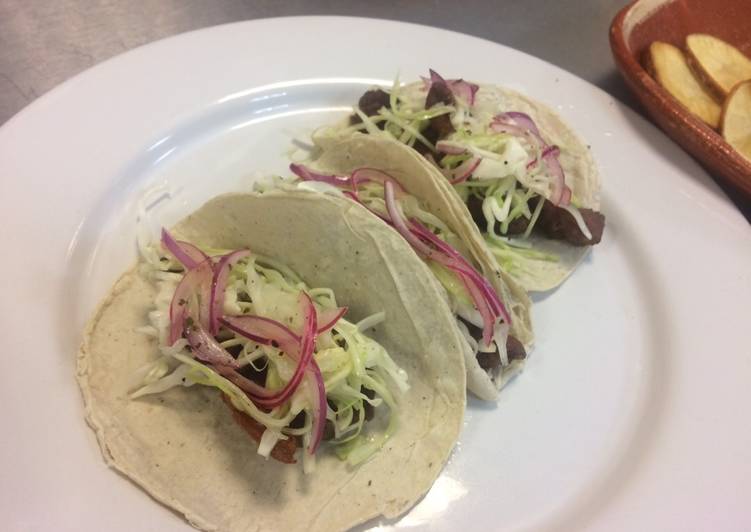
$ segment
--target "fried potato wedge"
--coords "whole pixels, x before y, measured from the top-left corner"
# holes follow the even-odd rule
[[[737,84],[751,78],[751,60],[736,48],[722,40],[710,35],[702,34],[691,34],[686,39],[686,49],[690,65],[708,88],[723,100]]]
[[[723,107],[721,129],[722,134],[726,141],[747,159],[751,160],[751,80],[737,84],[728,97]]]
[[[696,78],[688,65],[686,57],[680,49],[672,45],[655,40],[650,46],[648,51],[646,65],[659,84],[663,87],[691,112],[713,128],[718,128],[721,112],[721,107],[701,83]]]

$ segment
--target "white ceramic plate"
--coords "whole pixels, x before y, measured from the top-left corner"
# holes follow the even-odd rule
[[[0,471],[0,512],[4,530],[186,530],[188,525],[104,465],[94,439],[83,420],[82,402],[74,380],[74,356],[82,327],[96,302],[135,257],[134,231],[138,202],[144,191],[160,184],[173,195],[154,210],[166,225],[218,192],[246,187],[256,172],[283,172],[291,139],[344,112],[370,84],[389,81],[398,72],[408,81],[432,67],[447,76],[502,83],[553,105],[590,143],[604,177],[603,209],[609,219],[604,240],[563,288],[538,301],[533,311],[539,340],[525,373],[504,392],[497,406],[470,401],[464,431],[448,466],[424,500],[398,523],[381,524],[384,528],[452,530],[471,524],[478,529],[538,530],[569,529],[741,530],[751,528],[751,428],[746,410],[751,401],[751,344],[748,329],[751,294],[751,231],[742,217],[696,164],[648,123],[598,89],[547,63],[489,42],[441,30],[392,22],[338,18],[290,18],[241,23],[190,33],[140,48],[93,68],[44,96],[0,129],[0,165],[3,370],[0,374]]]

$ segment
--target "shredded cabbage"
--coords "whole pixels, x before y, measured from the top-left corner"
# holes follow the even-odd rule
[[[393,360],[382,346],[364,334],[365,330],[380,325],[386,314],[379,312],[354,324],[342,317],[330,331],[318,335],[314,357],[321,371],[330,409],[326,416],[334,426],[335,437],[331,442],[335,447],[346,446],[345,459],[355,452],[359,462],[374,452],[373,442],[386,440],[395,429],[400,408],[390,388],[403,392],[409,388],[407,375]],[[235,407],[266,427],[257,452],[267,458],[277,441],[291,437],[302,437],[303,442],[309,442],[311,435],[312,394],[305,379],[288,401],[269,411],[259,408],[241,389],[210,367],[195,359],[186,340],[182,338],[170,347],[167,343],[169,325],[169,306],[182,274],[175,271],[179,266],[156,246],[147,246],[143,249],[149,259],[145,267],[157,284],[158,289],[153,308],[149,313],[149,325],[140,328],[141,332],[158,338],[160,357],[135,371],[130,397],[136,399],[145,395],[163,393],[175,387],[200,385],[217,388],[227,396]],[[327,288],[309,288],[292,270],[275,260],[261,255],[253,254],[231,266],[224,302],[224,313],[232,315],[259,315],[283,323],[293,330],[301,330],[303,319],[298,303],[300,291],[308,293],[319,311],[337,307],[334,292]],[[223,328],[217,338],[221,347],[234,351],[241,367],[249,366],[259,373],[265,371],[266,389],[281,389],[294,373],[297,363],[274,346],[258,344]],[[383,403],[387,406],[388,428],[380,434],[374,430],[365,431],[364,403],[377,407]],[[313,459],[303,452],[304,471],[311,471],[316,467]],[[288,426],[302,412],[306,413],[304,426],[295,428]],[[228,250],[201,249],[210,256],[224,255]],[[374,398],[365,394],[364,390],[375,393]],[[356,421],[353,412],[362,413]]]
[[[389,91],[389,108],[383,107],[372,116],[366,116],[357,106],[353,110],[362,122],[352,126],[340,126],[338,132],[345,135],[358,131],[365,131],[370,134],[390,137],[410,146],[419,143],[437,158],[437,148],[423,133],[432,118],[443,115],[449,115],[455,131],[443,140],[466,150],[465,154],[443,155],[438,166],[447,176],[471,156],[479,157],[480,161],[469,180],[453,185],[464,201],[468,200],[470,190],[482,200],[487,224],[483,231],[497,237],[495,226],[499,222],[501,234],[506,235],[511,223],[521,217],[530,221],[522,238],[528,238],[539,217],[542,201],[536,201],[537,207],[533,213],[527,205],[540,197],[549,197],[553,184],[538,141],[530,133],[523,136],[494,131],[490,126],[491,116],[475,116],[471,107],[459,97],[453,105],[438,104],[425,109],[425,91],[405,90],[397,75]],[[563,208],[572,214],[584,236],[592,238],[573,198],[571,205]],[[498,114],[506,110],[498,108]]]

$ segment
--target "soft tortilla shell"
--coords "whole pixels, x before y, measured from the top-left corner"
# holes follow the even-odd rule
[[[512,318],[511,332],[528,348],[534,340],[530,314],[531,303],[524,289],[503,272],[490,252],[461,199],[445,178],[435,176],[426,160],[415,151],[400,142],[371,135],[355,135],[328,146],[315,162],[315,166],[322,171],[337,174],[348,174],[358,168],[367,167],[376,168],[389,174],[409,192],[423,202],[426,209],[445,223],[464,243],[472,261],[489,281],[508,309]],[[469,390],[482,399],[489,400],[496,398],[505,381],[498,376],[493,380],[479,365],[468,345],[463,347],[468,375],[467,383]]]
[[[299,466],[286,466],[256,455],[256,446],[234,421],[215,390],[198,386],[174,389],[156,396],[131,401],[126,395],[135,369],[157,356],[154,342],[134,329],[144,324],[155,295],[155,287],[135,268],[121,278],[89,324],[78,357],[78,379],[85,399],[87,420],[96,433],[106,462],[138,484],[156,499],[184,515],[196,527],[208,530],[342,530],[380,515],[393,519],[408,509],[429,489],[445,462],[460,432],[465,404],[465,371],[453,318],[431,273],[399,237],[359,206],[342,199],[300,192],[286,193],[228,195],[214,199],[174,228],[178,236],[199,244],[228,248],[246,247],[284,262],[311,285],[333,288],[340,304],[348,306],[351,321],[385,309],[388,320],[373,334],[409,374],[411,389],[400,397],[401,419],[399,431],[369,462],[352,469],[328,453],[321,453],[316,473],[306,477]]]

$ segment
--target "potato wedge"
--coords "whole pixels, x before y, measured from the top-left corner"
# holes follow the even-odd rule
[[[723,136],[728,143],[740,153],[751,161],[751,80],[737,84],[728,97],[723,107],[721,130]]]
[[[736,84],[751,78],[751,60],[733,46],[713,36],[704,34],[691,34],[686,39],[687,53],[690,65],[705,84],[722,100],[727,96]]]
[[[718,127],[721,112],[721,108],[706,89],[696,78],[689,67],[685,56],[681,50],[674,46],[660,41],[655,41],[650,45],[647,57],[647,67],[658,82],[663,87],[691,112],[714,129]]]

